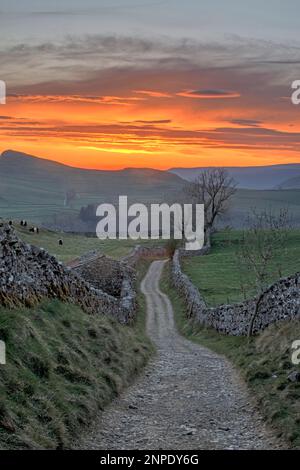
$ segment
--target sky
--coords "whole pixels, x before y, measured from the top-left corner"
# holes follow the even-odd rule
[[[300,78],[300,41],[299,34],[300,2],[296,0],[243,1],[233,0],[96,0],[0,0],[0,79],[7,83],[7,103],[0,106],[0,150],[13,149],[79,167],[113,169],[128,167],[149,167],[163,169],[181,166],[242,166],[300,162],[300,107],[291,103],[291,83]]]

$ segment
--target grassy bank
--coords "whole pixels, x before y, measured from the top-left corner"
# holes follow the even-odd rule
[[[123,326],[103,315],[86,315],[78,307],[55,301],[46,301],[33,309],[25,309],[11,310],[0,308],[0,338],[6,342],[7,356],[7,365],[0,365],[0,448],[5,449],[15,449],[38,448],[49,449],[66,448],[81,435],[95,417],[124,387],[128,385],[145,364],[154,349],[145,334],[145,304],[141,293],[139,299],[139,310],[135,324],[131,326]],[[141,267],[141,276],[147,267]]]
[[[148,246],[150,247],[159,245],[163,243],[161,240],[156,241],[146,240],[100,240],[95,237],[90,237],[83,235],[55,232],[43,229],[37,234],[29,232],[28,228],[17,227],[18,233],[24,242],[43,248],[63,262],[67,262],[92,250],[98,250],[117,259],[126,255],[138,244]],[[63,244],[61,247],[58,243],[59,239],[63,239]]]
[[[178,331],[190,340],[214,350],[218,353],[224,355],[238,368],[259,405],[265,420],[276,429],[277,435],[282,438],[293,448],[300,448],[300,383],[290,383],[287,378],[290,372],[298,368],[291,363],[291,345],[294,340],[300,339],[300,321],[295,321],[274,325],[265,330],[261,335],[250,340],[242,337],[233,337],[222,335],[211,329],[204,328],[192,321],[188,321],[185,314],[185,307],[182,299],[171,285],[170,279],[169,266],[166,266],[161,283],[162,288],[169,296],[173,304]],[[300,373],[300,365],[298,369]]]
[[[240,273],[237,265],[236,250],[242,233],[238,231],[224,231],[214,235],[213,240],[211,253],[203,257],[186,258],[183,263],[183,270],[191,279],[198,288],[209,306],[216,306],[221,304],[242,301],[244,298],[240,284]],[[278,253],[282,260],[282,275],[285,276],[292,274],[300,270],[300,230],[293,230],[289,234],[285,248],[284,253]],[[267,280],[270,284],[280,277],[274,269]],[[249,285],[246,295],[250,298],[254,293]]]

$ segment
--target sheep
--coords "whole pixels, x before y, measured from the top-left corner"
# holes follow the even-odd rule
[[[63,244],[63,240],[61,239],[59,239],[58,242],[61,247]]]
[[[31,227],[29,230],[29,232],[33,233],[37,233],[38,235],[39,231],[39,228],[37,227]]]

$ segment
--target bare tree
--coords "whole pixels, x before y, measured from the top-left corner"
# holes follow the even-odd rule
[[[254,311],[251,318],[248,331],[248,336],[252,336],[254,323],[259,311],[259,307],[262,300],[264,291],[271,279],[276,275],[282,277],[282,264],[286,249],[286,243],[289,231],[290,225],[288,210],[282,209],[278,214],[274,214],[271,210],[267,211],[258,212],[254,209],[247,219],[246,225],[248,228],[243,231],[240,243],[237,252],[237,261],[239,268],[241,280],[241,287],[244,294],[245,292],[245,286],[258,293]]]
[[[66,190],[65,195],[64,202],[64,206],[67,207],[71,207],[73,202],[74,202],[77,196],[76,190],[72,189],[68,189],[70,190]]]
[[[211,242],[211,234],[215,225],[216,219],[226,211],[228,207],[228,201],[236,191],[236,183],[229,175],[227,171],[223,168],[214,168],[205,170],[192,182],[187,185],[186,192],[194,203],[204,204],[205,220],[205,241],[207,246],[210,246]]]

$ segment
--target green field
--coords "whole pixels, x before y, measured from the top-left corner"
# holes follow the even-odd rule
[[[170,278],[169,266],[166,266],[161,283],[161,288],[170,298],[173,305],[177,327],[180,333],[195,342],[226,356],[239,370],[256,400],[266,421],[275,428],[278,436],[282,438],[290,447],[300,449],[300,384],[296,382],[289,382],[288,377],[289,373],[296,370],[300,371],[300,366],[293,366],[291,359],[292,350],[291,346],[294,341],[300,339],[300,321],[284,322],[271,326],[258,336],[253,338],[237,337],[223,335],[211,329],[204,328],[200,325],[186,318],[186,309],[183,300],[171,285]]]
[[[116,203],[118,195],[122,193],[121,188],[115,187],[114,191],[102,187],[100,192],[81,193],[70,208],[64,206],[64,191],[54,191],[53,188],[47,189],[48,182],[44,188],[35,188],[31,182],[24,186],[19,183],[6,183],[7,189],[2,183],[3,198],[0,191],[0,215],[5,218],[21,219],[25,218],[36,223],[52,224],[56,217],[75,220],[79,213],[81,207],[90,204],[99,204],[103,202],[111,202]],[[272,209],[275,213],[283,208],[287,208],[295,223],[300,227],[300,189],[290,190],[255,190],[239,189],[231,200],[229,209],[223,219],[223,224],[238,228],[243,228],[248,213],[254,208],[259,211]],[[180,185],[177,194],[173,188],[159,188],[154,187],[143,192],[139,188],[123,189],[123,194],[128,194],[130,203],[138,202],[146,204],[150,202],[167,202],[172,199],[180,200]]]
[[[213,240],[211,253],[207,256],[186,258],[183,262],[183,270],[191,279],[198,288],[209,306],[215,306],[226,303],[234,303],[245,299],[240,284],[240,272],[238,266],[236,253],[239,240],[241,236],[241,232],[237,231],[223,231],[214,235]],[[282,260],[282,272],[283,276],[291,275],[300,270],[300,230],[294,230],[289,233],[284,254],[278,253]],[[276,280],[279,276],[275,270],[270,273],[268,280],[270,284]],[[254,294],[249,285],[246,295],[249,297]]]
[[[163,241],[139,240],[100,240],[95,237],[57,232],[41,229],[39,234],[32,233],[26,228],[16,226],[21,239],[27,243],[43,248],[63,262],[67,262],[92,250],[98,250],[103,253],[117,259],[126,255],[137,245],[155,246],[163,243]],[[60,238],[64,241],[61,247],[58,242]]]
[[[268,208],[280,209],[283,208],[290,208],[290,212],[294,212],[299,215],[300,213],[300,190],[296,189],[282,190],[260,190],[238,189],[233,197],[231,205],[232,209],[241,211],[246,213],[249,209],[254,208],[261,210]]]

